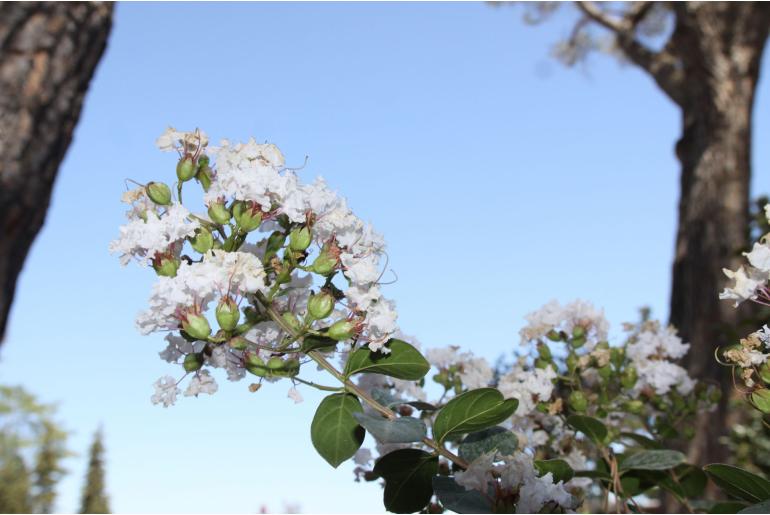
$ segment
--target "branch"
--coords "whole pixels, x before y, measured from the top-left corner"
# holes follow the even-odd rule
[[[586,17],[614,34],[618,46],[629,60],[650,74],[661,89],[676,103],[681,105],[683,97],[682,92],[684,77],[677,58],[671,51],[671,45],[667,44],[663,50],[656,52],[650,49],[639,41],[636,37],[636,28],[653,6],[653,2],[635,2],[629,11],[620,18],[615,18],[610,16],[593,2],[577,1],[577,6]]]

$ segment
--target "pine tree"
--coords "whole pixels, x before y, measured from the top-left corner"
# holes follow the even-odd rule
[[[95,434],[93,442],[90,449],[90,456],[87,474],[82,496],[80,513],[88,514],[93,513],[110,513],[109,502],[105,489],[105,482],[104,463],[103,458],[104,448],[102,440],[102,432],[100,428]]]
[[[3,434],[0,443],[0,513],[27,513],[31,512],[30,499],[30,475],[26,465],[21,455],[15,438]]]
[[[64,445],[65,434],[49,421],[44,421],[33,475],[34,481],[34,494],[32,498],[33,511],[37,513],[52,513],[56,496],[55,487],[63,475],[65,471],[60,464],[62,458],[67,454]]]

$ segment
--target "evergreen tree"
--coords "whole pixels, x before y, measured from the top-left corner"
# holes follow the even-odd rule
[[[104,448],[102,440],[102,432],[100,428],[96,433],[90,449],[90,455],[88,469],[82,497],[80,513],[110,513],[109,502],[105,489],[104,459],[103,458]]]
[[[30,499],[30,474],[20,452],[17,440],[3,433],[0,437],[0,513],[27,513],[31,512]]]
[[[44,421],[33,474],[34,482],[34,494],[32,498],[33,511],[37,513],[49,513],[53,511],[56,494],[55,487],[63,475],[65,471],[60,464],[62,458],[67,454],[64,445],[65,434],[49,421]]]

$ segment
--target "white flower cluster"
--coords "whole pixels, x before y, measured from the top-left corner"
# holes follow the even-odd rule
[[[727,287],[719,294],[720,299],[735,300],[735,307],[747,300],[752,300],[765,305],[770,304],[770,292],[766,285],[770,275],[770,235],[765,235],[759,242],[755,242],[751,251],[742,253],[749,261],[749,266],[741,266],[735,271],[727,269],[722,269],[726,276],[735,282],[732,287]],[[764,207],[766,216],[770,219],[770,203]]]
[[[548,402],[551,398],[554,388],[554,384],[557,374],[553,367],[525,369],[522,364],[518,363],[506,374],[500,378],[498,388],[506,398],[517,398],[519,402],[515,415],[519,417],[529,416],[535,409],[538,402]]]
[[[119,237],[110,244],[110,252],[118,255],[123,265],[133,260],[144,266],[152,264],[160,276],[152,288],[148,309],[138,315],[136,324],[142,335],[157,331],[179,331],[188,316],[204,317],[196,320],[203,327],[206,319],[213,320],[212,307],[226,300],[241,308],[247,306],[258,292],[266,294],[271,290],[267,278],[267,233],[281,229],[279,218],[293,224],[312,227],[311,255],[315,243],[320,254],[327,249],[334,266],[345,277],[344,300],[336,305],[330,317],[355,321],[355,338],[375,351],[390,352],[385,343],[398,331],[395,304],[383,296],[378,285],[385,246],[382,237],[351,212],[345,200],[329,189],[321,177],[311,184],[303,184],[294,170],[286,168],[284,156],[274,144],[258,144],[252,139],[245,143],[222,142],[218,148],[208,147],[208,136],[201,131],[185,132],[169,128],[155,142],[160,151],[175,152],[192,163],[204,156],[210,173],[204,186],[204,201],[208,209],[214,204],[233,206],[236,201],[247,202],[263,220],[255,232],[259,241],[240,241],[229,248],[216,238],[226,235],[208,215],[191,213],[177,198],[158,203],[150,198],[149,185],[127,192],[122,199],[131,206],[127,214],[128,222],[120,228]],[[285,334],[274,322],[260,322],[241,335],[247,341],[247,348],[235,348],[220,340],[197,341],[193,345],[178,337],[171,337],[162,358],[172,363],[196,353],[201,355],[202,367],[224,367],[232,381],[245,376],[245,360],[250,356],[265,360],[271,356],[269,348],[280,343]],[[305,315],[314,280],[312,270],[298,266],[273,304],[301,318]],[[176,399],[178,382],[167,376],[156,382],[152,402],[170,406]],[[217,385],[206,369],[197,369],[185,394],[214,393]],[[190,243],[201,230],[209,230],[215,244],[196,258]],[[297,403],[302,398],[294,388],[288,396]],[[329,324],[329,318],[313,323],[312,329]]]
[[[469,389],[488,387],[493,377],[493,372],[486,359],[480,357],[476,357],[470,352],[459,352],[459,347],[455,346],[448,347],[430,349],[426,351],[426,357],[429,362],[440,370],[448,370],[452,368],[456,369],[458,375],[463,385]]]
[[[528,323],[520,332],[522,345],[528,345],[534,341],[545,337],[552,331],[557,332],[561,331],[569,335],[579,328],[584,333],[586,340],[586,348],[590,351],[599,341],[606,341],[609,328],[609,324],[604,315],[604,310],[596,309],[591,303],[579,299],[563,306],[556,300],[552,300],[538,310],[530,313],[525,317]]]
[[[632,342],[626,347],[626,354],[630,358],[638,373],[638,379],[635,389],[638,393],[645,388],[652,388],[658,395],[664,395],[675,387],[679,393],[688,394],[693,390],[695,383],[689,376],[685,369],[669,360],[677,360],[683,357],[688,351],[691,345],[683,343],[672,327],[663,327],[657,322],[646,323],[643,330],[633,338]]]

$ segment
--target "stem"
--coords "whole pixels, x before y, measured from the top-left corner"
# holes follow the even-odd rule
[[[322,385],[305,380],[295,376],[292,380],[320,390],[325,391],[338,392],[344,389],[343,387],[334,387]]]
[[[333,366],[320,352],[314,350],[306,353],[309,357],[343,384],[345,389],[357,396],[368,405],[390,420],[394,420],[398,417],[391,409],[379,403]],[[276,323],[285,331],[300,341],[304,338],[289,327],[261,292],[257,292],[256,298],[263,306],[272,320]],[[421,442],[432,448],[438,453],[462,468],[467,469],[468,463],[463,459],[445,448],[434,440],[425,436]]]

